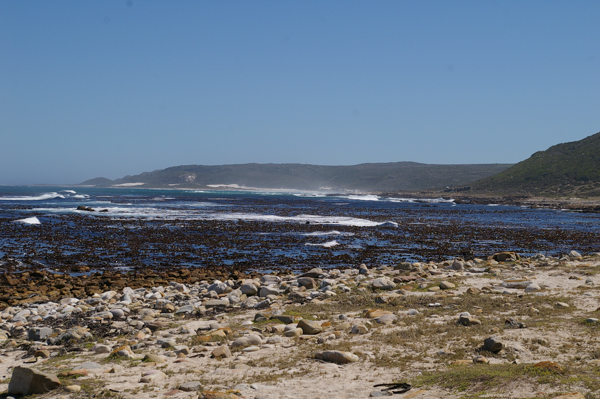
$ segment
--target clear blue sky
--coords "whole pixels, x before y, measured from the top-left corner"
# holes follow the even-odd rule
[[[270,163],[353,164],[368,162],[414,161],[428,163],[514,163],[557,143],[579,140],[600,130],[600,2],[596,1],[173,1],[138,0],[126,1],[0,1],[0,184],[75,183],[98,176],[112,178],[184,164]]]

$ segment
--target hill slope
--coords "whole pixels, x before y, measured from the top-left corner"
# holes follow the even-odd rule
[[[123,178],[113,181],[98,178],[86,181],[80,184],[102,186],[144,183],[143,187],[204,187],[208,185],[223,184],[276,189],[387,191],[409,191],[440,188],[448,186],[461,186],[485,177],[491,176],[508,168],[510,164],[448,165],[434,165],[408,162],[376,163],[347,166],[330,166],[299,164],[251,164],[211,166],[195,165],[178,166]]]
[[[475,191],[504,193],[512,193],[544,195],[557,195],[596,196],[600,195],[600,132],[579,141],[560,144],[551,147],[545,151],[536,152],[530,158],[515,165],[496,175],[480,180],[472,185]]]

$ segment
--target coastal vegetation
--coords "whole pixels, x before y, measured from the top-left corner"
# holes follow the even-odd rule
[[[493,176],[487,177],[472,184],[473,192],[479,192],[509,194],[524,194],[546,196],[565,196],[594,197],[600,195],[600,132],[582,140],[555,145],[544,151],[536,152],[529,158]]]

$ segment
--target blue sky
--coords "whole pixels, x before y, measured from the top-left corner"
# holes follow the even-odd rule
[[[182,164],[278,163],[347,164],[406,161],[445,164],[474,163],[514,163],[557,143],[579,140],[600,130],[600,1],[206,1],[0,1],[0,184],[77,183],[100,175],[111,179]]]

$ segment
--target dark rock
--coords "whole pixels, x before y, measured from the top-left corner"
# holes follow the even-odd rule
[[[514,261],[520,260],[520,255],[515,252],[499,252],[501,253],[496,253],[492,256],[493,260],[495,260],[499,262]]]
[[[505,320],[505,327],[508,328],[527,328],[527,325],[521,322],[519,322],[512,318],[510,318]]]
[[[504,345],[496,336],[492,336],[492,337],[487,338],[484,340],[484,344],[481,349],[481,350],[496,353],[500,352],[504,347]]]
[[[298,280],[297,280],[299,285],[306,288],[307,289],[312,289],[316,288],[316,283],[313,277],[299,277]]]
[[[309,271],[299,276],[299,278],[305,278],[303,277],[312,278],[320,278],[324,277],[324,273],[322,269],[318,268],[314,268]]]
[[[44,327],[33,327],[28,330],[28,339],[31,341],[41,341],[47,339],[53,332],[52,328]]]
[[[40,394],[46,393],[58,388],[61,384],[57,376],[41,372],[33,369],[18,366],[14,368],[8,390],[8,394],[19,394],[23,395]]]
[[[314,335],[318,334],[323,331],[323,329],[319,323],[315,321],[305,320],[307,319],[303,319],[298,322],[297,327],[302,329],[304,334],[310,335]]]

